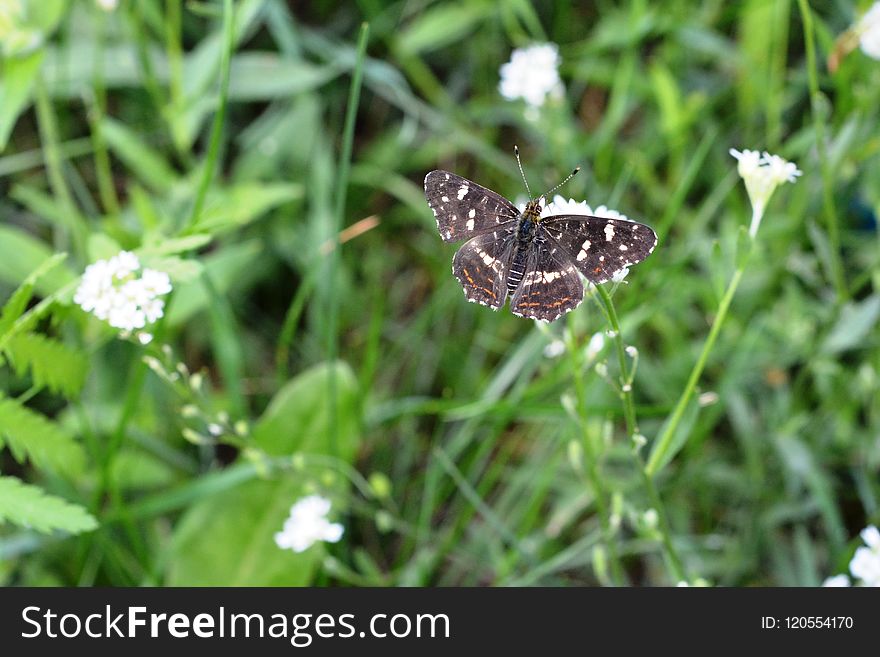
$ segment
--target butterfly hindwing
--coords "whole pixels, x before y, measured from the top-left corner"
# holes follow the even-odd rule
[[[511,312],[517,315],[533,319],[549,322],[577,307],[583,299],[583,285],[576,267],[567,254],[563,253],[553,241],[535,241],[528,257],[522,280],[511,299]]]
[[[456,253],[453,259],[453,273],[460,282],[469,301],[488,306],[496,310],[502,307],[507,295],[507,279],[509,271],[509,261],[516,241],[512,230],[499,229],[473,238],[464,244]]]
[[[657,242],[656,233],[646,225],[631,221],[579,215],[558,215],[542,219],[540,226],[571,258],[574,264],[589,281],[596,284],[608,281],[618,272],[631,265],[642,261],[652,252]]]
[[[502,196],[476,183],[448,171],[434,170],[426,175],[424,183],[426,199],[436,219],[439,232],[444,241],[459,241],[491,231],[508,222],[516,221],[520,213],[515,206]]]

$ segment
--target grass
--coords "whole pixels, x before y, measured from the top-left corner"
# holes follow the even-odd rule
[[[0,523],[0,579],[8,584],[99,585],[237,584],[272,585],[673,585],[680,581],[728,586],[813,585],[846,569],[862,528],[880,520],[878,231],[880,64],[855,49],[830,73],[824,62],[857,15],[809,2],[683,3],[487,3],[315,3],[297,10],[278,0],[203,3],[126,2],[109,15],[86,2],[34,17],[46,37],[38,55],[6,56],[2,71],[7,99],[24,96],[0,159],[0,299],[11,299],[0,319],[1,393],[56,428],[65,449],[83,453],[83,467],[48,466],[0,422],[0,476],[22,480],[4,489],[36,498],[36,490],[80,507],[98,526],[55,523],[53,532]],[[452,170],[512,198],[523,194],[512,146],[518,143],[532,187],[549,188],[576,166],[585,169],[562,189],[566,196],[612,207],[655,228],[661,241],[623,284],[595,289],[578,309],[548,327],[466,302],[449,269],[454,247],[441,242],[422,192],[424,174],[437,168]],[[127,340],[70,302],[84,266],[126,248],[173,277],[174,288],[150,345]],[[566,95],[533,118],[498,94],[498,70],[514,48],[545,39],[559,44]],[[752,211],[729,148],[769,149],[797,163],[804,176],[774,192],[754,242],[743,242]],[[341,542],[294,555],[273,544],[291,504],[311,491],[327,495],[346,531]],[[44,334],[88,366],[77,392],[52,388],[36,366],[17,366],[13,336]],[[597,356],[585,352],[593,334],[610,332]],[[59,251],[68,255],[30,279],[31,272]],[[543,354],[553,339],[566,344],[561,357]]]

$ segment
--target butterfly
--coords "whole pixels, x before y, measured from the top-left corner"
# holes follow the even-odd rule
[[[541,217],[546,197],[578,172],[577,168],[568,178],[547,193],[529,201],[523,211],[496,192],[449,171],[433,170],[426,175],[424,185],[427,202],[435,217],[441,238],[448,242],[468,240],[454,255],[452,272],[461,284],[467,300],[499,310],[510,296],[510,310],[515,315],[547,322],[553,321],[580,305],[584,293],[581,275],[594,285],[606,282],[626,268],[645,259],[656,248],[657,236],[649,226],[628,220],[582,215],[566,214]]]

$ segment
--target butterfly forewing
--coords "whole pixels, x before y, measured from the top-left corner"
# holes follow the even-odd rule
[[[509,266],[515,242],[515,236],[512,230],[499,229],[475,237],[464,244],[456,253],[453,260],[453,273],[461,284],[468,300],[497,309],[503,306],[507,293],[507,281]]]
[[[556,215],[544,219],[539,223],[544,232],[563,249],[583,275],[592,283],[597,284],[608,281],[618,272],[645,259],[653,250],[657,242],[656,233],[646,225],[631,221],[579,215]]]
[[[541,241],[537,240],[532,243],[522,280],[511,299],[511,312],[517,315],[533,319],[549,322],[577,307],[583,299],[583,284],[578,274],[578,270],[567,254],[563,252],[551,241]]]
[[[427,174],[424,182],[426,199],[436,219],[439,232],[444,241],[459,241],[491,231],[506,223],[515,221],[520,214],[516,207],[502,196],[476,183],[448,171],[436,170]]]

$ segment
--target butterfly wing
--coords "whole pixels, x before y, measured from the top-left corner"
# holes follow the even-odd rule
[[[614,275],[630,265],[640,262],[650,255],[657,243],[657,236],[649,226],[640,223],[624,220],[581,215],[558,215],[543,219],[539,225],[543,230],[571,259],[573,263],[590,282],[597,284],[610,280]]]
[[[531,246],[522,280],[511,299],[511,312],[519,316],[549,322],[554,320],[577,307],[583,299],[583,285],[576,266],[568,255],[560,250],[553,241],[536,239]]]
[[[488,306],[496,310],[503,306],[507,295],[507,279],[509,271],[509,264],[515,243],[515,232],[511,229],[500,229],[483,234],[469,240],[456,253],[453,260],[453,273],[460,282],[469,301]]]
[[[459,241],[494,230],[500,226],[517,219],[520,213],[516,207],[502,196],[476,183],[448,171],[434,170],[426,175],[424,184],[426,199],[436,219],[439,233],[444,241]]]

